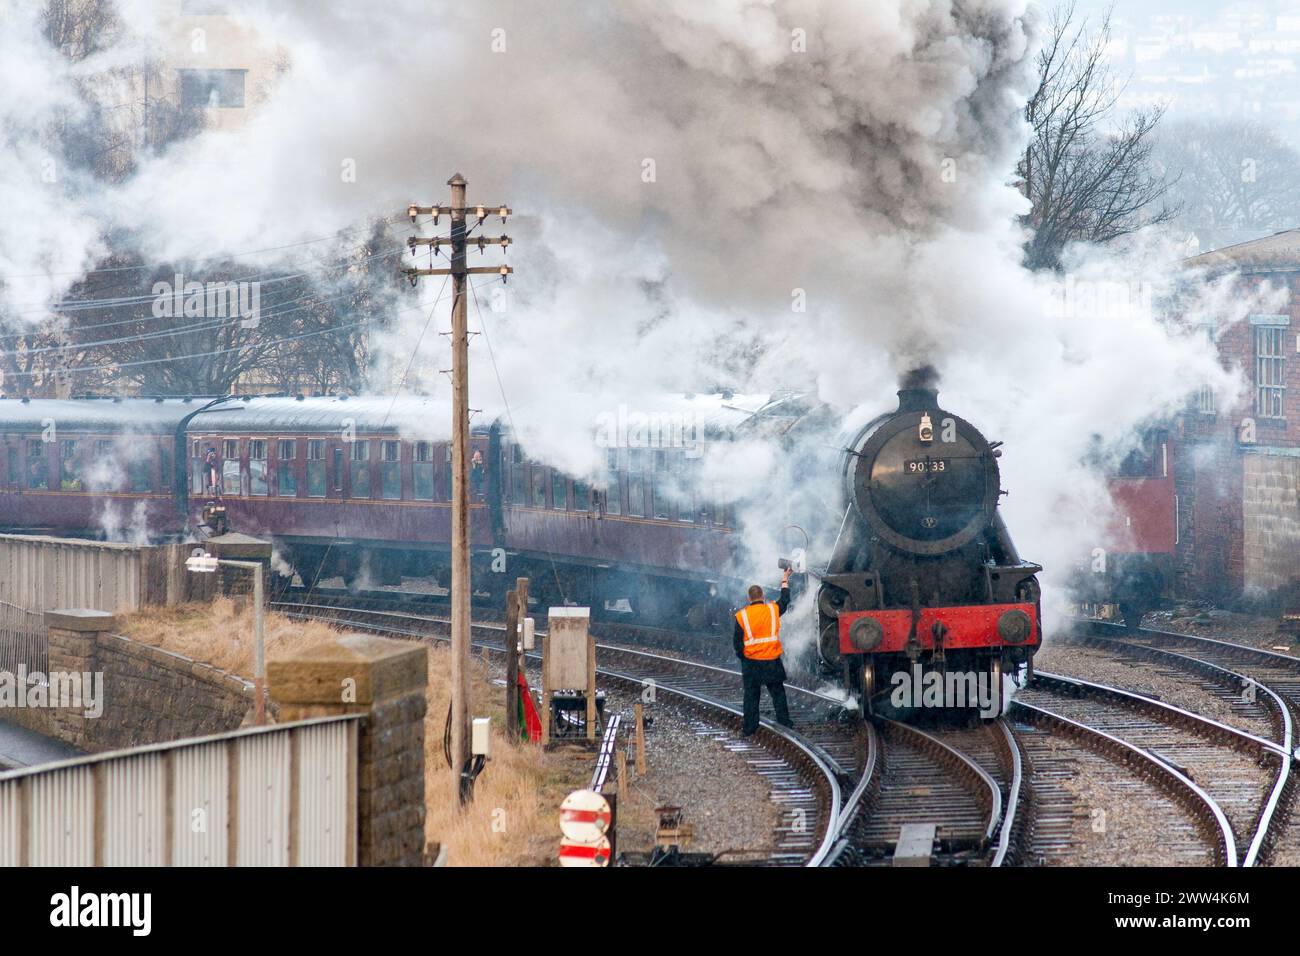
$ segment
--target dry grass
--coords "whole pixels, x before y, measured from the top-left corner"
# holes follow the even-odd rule
[[[535,744],[509,744],[504,737],[504,685],[491,683],[492,666],[475,656],[472,675],[473,713],[491,718],[493,727],[492,756],[476,785],[474,802],[464,810],[458,806],[452,775],[444,758],[443,739],[449,694],[450,656],[445,645],[429,647],[428,713],[425,720],[426,839],[447,845],[451,866],[529,866],[554,864],[559,844],[558,806],[568,792],[586,785],[592,766],[592,756],[542,752]],[[119,618],[119,632],[139,642],[164,648],[251,680],[253,667],[252,613],[231,599],[221,598],[211,603],[152,609]],[[268,659],[328,641],[341,632],[321,622],[299,622],[277,614],[266,614],[264,624]]]

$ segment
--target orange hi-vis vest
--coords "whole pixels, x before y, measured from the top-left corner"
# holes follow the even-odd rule
[[[744,633],[743,650],[745,658],[756,660],[771,660],[781,657],[782,647],[779,637],[780,623],[780,615],[777,605],[773,602],[750,604],[738,611],[735,616]]]

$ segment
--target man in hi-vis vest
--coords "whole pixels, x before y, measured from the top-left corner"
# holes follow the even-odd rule
[[[744,710],[742,736],[749,736],[758,729],[761,688],[766,686],[773,701],[777,723],[791,728],[784,685],[786,675],[781,658],[780,619],[788,607],[790,596],[789,586],[790,570],[785,569],[779,599],[775,602],[765,602],[763,588],[756,584],[747,589],[750,603],[736,612],[733,645],[742,665]]]

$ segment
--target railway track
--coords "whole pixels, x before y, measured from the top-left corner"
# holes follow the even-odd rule
[[[1083,621],[1062,638],[1065,642],[1098,650],[1127,661],[1137,661],[1188,676],[1229,705],[1234,716],[1241,716],[1256,724],[1263,722],[1271,729],[1266,737],[1231,728],[1244,752],[1251,754],[1271,775],[1271,783],[1259,811],[1258,824],[1243,848],[1242,865],[1266,864],[1279,854],[1292,864],[1300,860],[1300,829],[1294,818],[1296,786],[1295,762],[1300,753],[1296,748],[1295,720],[1300,711],[1300,659],[1271,651],[1205,637],[1145,629],[1134,631],[1101,622]],[[1222,741],[1232,746],[1223,730],[1215,730]],[[1216,777],[1206,774],[1207,786]],[[1236,813],[1233,821],[1241,830]]]
[[[934,825],[937,850],[930,862],[937,866],[976,865],[1000,866],[1011,862],[1016,850],[1013,838],[1022,820],[1023,791],[1021,750],[1005,721],[999,720],[976,728],[935,732],[889,720],[868,724],[868,763],[848,801],[839,823],[840,838],[829,861],[836,866],[890,866],[903,824]]]
[[[599,670],[606,678],[621,681],[643,694],[648,686],[714,712],[725,714],[729,745],[767,779],[783,815],[773,864],[846,865],[888,862],[903,823],[930,822],[937,826],[940,865],[1000,865],[1012,859],[1015,814],[1022,802],[1022,761],[1014,737],[1004,723],[987,730],[930,732],[891,722],[877,728],[845,712],[840,699],[796,684],[786,686],[795,733],[765,720],[754,742],[734,739],[740,722],[742,686],[740,672],[719,665],[603,641],[597,645]],[[318,617],[401,636],[434,637],[450,624],[447,618],[411,610],[380,610],[354,607],[348,595],[329,595],[325,603],[279,602],[276,608],[291,615]],[[481,646],[500,652],[505,625],[491,620],[473,625]],[[600,625],[601,634],[640,640],[644,628]],[[921,785],[933,799],[915,800]],[[925,776],[926,784],[907,783]]]
[[[1185,800],[1202,819],[1228,824],[1231,833],[1214,835],[1223,845],[1222,860],[1228,863],[1229,849],[1238,849],[1230,865],[1254,866],[1274,829],[1277,795],[1286,784],[1289,767],[1285,752],[1272,742],[1164,702],[1117,687],[1039,671],[1015,699],[1021,704],[1036,706],[1058,716],[1078,722],[1135,747],[1177,773],[1186,792],[1190,785],[1200,788],[1199,801]]]
[[[662,694],[705,720],[708,726],[729,735],[728,745],[768,782],[782,816],[768,864],[822,866],[835,843],[842,804],[842,782],[851,778],[853,761],[862,750],[854,744],[861,722],[840,720],[838,704],[831,698],[791,688],[791,715],[802,732],[793,732],[765,720],[752,738],[739,739],[741,717],[739,674],[726,669],[612,645],[597,644],[598,672],[606,682],[618,682],[628,694]],[[324,619],[371,632],[416,640],[446,640],[450,619],[421,614],[348,607],[341,603],[317,604],[281,600],[271,607],[291,617]],[[476,646],[493,653],[504,653],[504,624],[489,622],[472,624]],[[527,654],[528,662],[540,661],[536,654]]]

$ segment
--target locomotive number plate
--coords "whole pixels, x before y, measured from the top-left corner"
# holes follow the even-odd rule
[[[940,473],[946,471],[946,460],[940,459],[932,459],[928,460],[909,460],[904,462],[905,472],[911,474],[921,474]]]

